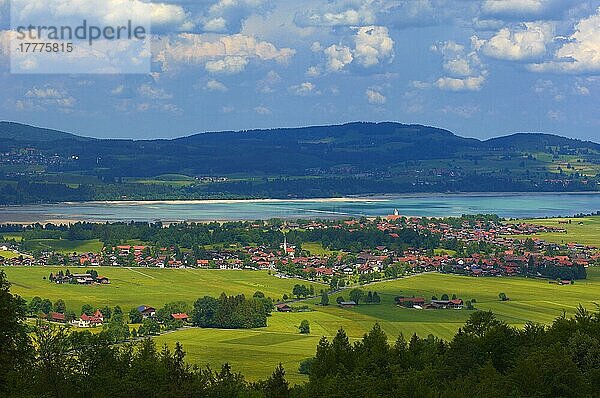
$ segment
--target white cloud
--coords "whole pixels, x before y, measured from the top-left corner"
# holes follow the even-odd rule
[[[458,91],[479,91],[482,87],[485,80],[485,75],[463,78],[441,77],[434,83],[436,87],[443,90]]]
[[[217,18],[210,19],[206,21],[203,25],[203,29],[204,31],[213,32],[222,32],[226,31],[226,27],[227,27],[225,19],[221,17],[217,17]]]
[[[258,106],[254,108],[255,113],[256,113],[260,115],[268,115],[272,114],[272,112],[269,108],[262,106]]]
[[[545,22],[527,22],[520,25],[518,29],[512,30],[508,28],[503,28],[491,38],[483,45],[483,53],[493,58],[508,60],[524,60],[533,59],[545,55],[547,45],[552,42],[553,38],[554,28],[553,24]]]
[[[349,26],[373,24],[375,21],[375,16],[371,10],[364,8],[354,9],[353,8],[342,10],[335,12],[310,11],[306,13],[297,15],[294,21],[301,26]]]
[[[544,72],[579,73],[596,72],[600,71],[600,7],[595,14],[580,20],[576,23],[574,32],[568,39],[556,52],[553,60],[542,63],[529,65],[529,69],[535,72]]]
[[[323,51],[327,59],[327,69],[331,71],[340,71],[344,69],[346,65],[350,64],[354,59],[350,48],[346,46],[334,45],[328,47]]]
[[[166,92],[162,89],[157,87],[153,87],[148,84],[142,84],[138,89],[139,94],[144,97],[152,99],[161,100],[169,99],[173,98],[173,95]]]
[[[289,90],[293,94],[298,96],[319,95],[320,91],[317,90],[315,85],[313,83],[309,82],[303,82],[303,83],[296,85],[290,86]]]
[[[206,83],[205,88],[206,89],[210,91],[215,91],[224,92],[228,91],[228,88],[222,83],[216,80],[212,79]]]
[[[319,67],[315,66],[310,66],[307,70],[305,74],[309,77],[318,77],[321,73]]]
[[[123,94],[125,90],[125,86],[124,85],[120,85],[111,90],[111,95],[115,96],[119,96]]]
[[[211,61],[206,62],[205,68],[209,73],[222,74],[234,74],[242,72],[245,68],[248,63],[249,62],[247,58],[238,56],[227,56],[222,59]]]
[[[563,6],[568,6],[569,1],[561,0],[485,0],[482,5],[482,14],[498,17],[522,17],[539,16],[555,8],[560,7],[562,2]]]
[[[387,100],[387,98],[382,94],[378,91],[372,88],[368,88],[365,92],[365,97],[366,95],[367,101],[371,104],[385,104]]]
[[[272,93],[276,91],[274,87],[282,81],[281,76],[277,72],[273,71],[269,71],[265,77],[257,82],[257,91],[266,94]]]
[[[394,41],[389,35],[388,28],[381,26],[366,26],[357,28],[353,38],[354,44],[353,49],[348,46],[334,44],[328,47],[323,50],[326,58],[326,66],[327,70],[336,72],[341,71],[348,65],[355,61],[360,65],[366,68],[377,65],[384,61],[391,61],[394,56]]]
[[[355,38],[355,49],[354,53],[358,62],[365,67],[373,66],[378,64],[385,59],[391,60],[394,55],[394,40],[389,35],[388,27],[378,26],[365,26],[358,29]]]
[[[12,13],[11,18],[14,22],[20,24],[46,20],[48,24],[60,21],[80,22],[84,18],[90,23],[100,23],[115,26],[125,24],[129,21],[148,26],[152,23],[153,31],[166,29],[187,30],[193,28],[194,24],[191,20],[191,15],[181,5],[159,2],[148,2],[140,0],[54,0],[51,8],[46,0],[12,0]]]
[[[17,110],[38,110],[57,109],[60,111],[68,113],[72,112],[76,102],[75,98],[70,95],[66,90],[56,87],[45,85],[47,86],[39,87],[35,86],[27,91],[24,96],[24,99],[15,101],[14,105]]]
[[[238,32],[245,20],[254,13],[268,9],[271,4],[271,0],[219,0],[214,2],[199,18],[205,31],[214,32],[220,32],[233,31]]]
[[[155,60],[162,64],[163,71],[168,70],[173,64],[182,65],[205,64],[206,70],[212,73],[237,73],[243,71],[251,59],[263,61],[273,61],[283,64],[287,64],[296,52],[290,48],[277,48],[271,43],[264,41],[260,41],[253,37],[240,34],[230,35],[186,34],[180,34],[175,37],[167,38],[160,38],[155,45]]]
[[[423,89],[432,86],[443,90],[456,91],[477,91],[481,89],[486,80],[487,70],[479,58],[477,50],[482,45],[476,38],[472,38],[471,43],[471,50],[467,51],[466,47],[451,40],[433,45],[430,50],[443,54],[443,62],[442,66],[448,75],[440,77],[432,84],[416,81],[411,82],[413,87]]]

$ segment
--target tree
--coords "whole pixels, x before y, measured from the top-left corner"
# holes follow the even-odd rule
[[[441,296],[441,300],[445,301],[449,300],[449,298],[448,294],[444,294]]]
[[[26,313],[26,306],[25,302],[21,297],[12,295],[10,292],[11,285],[6,278],[4,271],[0,269],[0,309],[1,313],[0,320],[0,396],[8,396],[7,392],[10,388],[18,389],[17,385],[21,382],[25,383],[23,373],[28,367],[28,363],[31,358],[32,348],[26,326],[24,322]]]
[[[135,324],[141,323],[142,321],[142,315],[138,310],[137,308],[132,308],[129,312],[129,319],[130,323]]]
[[[140,333],[142,333],[142,330],[144,335],[156,335],[160,333],[160,326],[158,322],[154,319],[150,318],[145,318],[142,322],[142,326],[140,326],[139,334]]]
[[[377,292],[373,292],[373,303],[378,304],[381,302],[381,299]]]
[[[89,304],[84,304],[81,309],[81,313],[90,316],[93,314],[94,310],[93,306]]]
[[[356,288],[350,291],[349,296],[350,300],[355,302],[357,305],[361,301],[364,296],[364,291],[360,289]]]
[[[310,325],[308,320],[304,319],[305,320],[302,320],[299,326],[299,330],[301,334],[309,334],[310,332]]]
[[[54,303],[54,311],[58,313],[64,314],[66,311],[66,305],[64,301],[65,300],[59,299]]]
[[[122,314],[115,314],[110,318],[109,322],[104,323],[103,328],[103,332],[107,334],[110,340],[116,343],[126,340],[130,337],[130,333],[129,328],[125,322]]]
[[[339,304],[345,301],[344,297],[342,296],[338,296],[336,299],[336,303]]]
[[[279,364],[269,379],[266,380],[263,390],[267,398],[288,398],[290,395],[289,384],[285,378],[285,371],[281,363]]]
[[[42,300],[40,310],[45,314],[47,314],[51,312],[53,308],[53,306],[52,302],[48,299],[47,298]]]
[[[507,301],[508,299],[508,298],[505,293],[501,292],[500,294],[499,292],[499,299],[502,301]]]
[[[328,292],[322,291],[321,296],[321,303],[319,303],[323,306],[325,306],[329,305],[329,297],[327,293]]]
[[[368,292],[365,302],[368,303],[372,303],[373,301],[373,295],[371,291],[368,291]]]

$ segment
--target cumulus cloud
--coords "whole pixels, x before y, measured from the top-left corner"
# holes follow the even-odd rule
[[[16,110],[21,111],[42,110],[55,109],[64,113],[72,113],[76,102],[74,97],[70,95],[67,90],[57,87],[47,85],[41,87],[35,86],[27,90],[23,98],[12,102],[12,104]]]
[[[561,45],[554,55],[554,59],[546,62],[530,65],[529,69],[535,72],[542,72],[581,73],[596,72],[600,71],[600,7],[595,14],[580,20],[575,24],[574,33],[569,36],[567,42]]]
[[[371,104],[378,104],[378,105],[386,103],[387,99],[385,96],[378,91],[373,88],[369,88],[365,91],[365,95],[367,99],[367,101]]]
[[[265,77],[257,82],[257,91],[266,94],[275,92],[275,86],[281,82],[282,78],[277,72],[273,71],[269,71]]]
[[[216,80],[212,79],[206,83],[205,88],[207,90],[211,91],[226,92],[228,89],[224,84]]]
[[[204,31],[211,32],[238,32],[246,18],[254,12],[261,12],[270,8],[272,4],[271,0],[217,0],[199,17]]]
[[[463,78],[442,77],[437,80],[434,84],[437,88],[444,90],[457,91],[479,91],[482,87],[485,81],[485,77],[482,75],[478,76]]]
[[[248,63],[249,62],[247,58],[239,56],[227,56],[219,60],[207,61],[205,65],[205,69],[210,73],[221,74],[234,74],[242,72],[245,68]]]
[[[90,23],[100,23],[113,26],[125,24],[130,20],[137,24],[151,25],[154,31],[166,29],[171,30],[187,30],[192,29],[194,25],[190,13],[180,5],[160,2],[148,2],[140,0],[55,0],[50,8],[45,0],[12,0],[11,6],[13,11],[11,17],[14,23],[30,23],[34,21],[45,21],[49,24],[58,21],[73,23],[81,23],[81,19],[85,19]]]
[[[273,61],[283,64],[287,64],[296,52],[290,48],[276,48],[272,43],[258,40],[254,37],[240,34],[229,35],[190,34],[185,33],[169,38],[160,38],[154,47],[155,51],[155,60],[162,65],[163,71],[168,70],[172,64],[186,65],[204,64],[206,70],[212,73],[238,73],[244,70],[250,60]]]
[[[144,97],[151,99],[162,100],[169,99],[173,98],[173,95],[166,92],[162,89],[157,87],[154,87],[148,84],[142,84],[138,89],[139,94]]]
[[[449,7],[448,0],[332,0],[324,4],[319,4],[318,8],[299,13],[295,16],[294,21],[298,26],[326,27],[379,25],[392,26],[399,28],[418,26],[432,25],[444,22],[456,16],[464,15],[463,9],[472,7],[468,2],[456,3]]]
[[[504,18],[514,18],[539,17],[543,15],[548,15],[555,11],[572,6],[571,2],[562,0],[485,0],[482,5],[481,10],[483,15]]]
[[[355,62],[363,67],[368,68],[393,59],[394,55],[394,41],[389,35],[388,28],[381,26],[366,26],[356,28],[356,32],[353,38],[354,44],[354,48],[343,45],[334,44],[324,49],[323,51],[326,58],[326,66],[327,70],[336,72],[341,71],[348,65]]]
[[[323,51],[327,59],[327,69],[331,71],[340,71],[344,69],[346,65],[350,64],[354,58],[352,52],[350,48],[346,46],[336,45],[335,44],[328,47]]]
[[[475,38],[472,38],[470,51],[463,45],[450,40],[432,46],[430,50],[440,53],[443,58],[442,68],[449,75],[440,77],[432,84],[416,81],[411,83],[414,88],[425,88],[433,86],[443,90],[458,91],[476,91],[480,90],[485,82],[487,73],[485,66],[480,59],[477,50],[481,47],[481,43]]]
[[[364,7],[359,8],[352,8],[336,11],[323,12],[320,10],[314,10],[304,13],[296,15],[295,22],[300,26],[351,26],[373,24],[375,20],[375,16],[371,9]]]
[[[260,115],[268,115],[272,114],[272,112],[269,108],[262,106],[258,106],[254,108],[255,113],[256,113]]]
[[[293,94],[298,96],[319,95],[320,93],[321,92],[316,89],[316,87],[313,83],[309,82],[303,82],[303,83],[296,85],[294,85],[290,86],[289,91]]]
[[[360,64],[366,67],[374,66],[387,59],[392,60],[394,53],[394,40],[389,35],[388,27],[378,26],[366,26],[358,29],[355,38],[355,49],[354,54]]]
[[[525,22],[516,29],[503,28],[483,44],[483,50],[484,54],[493,58],[508,60],[525,60],[534,59],[545,55],[548,44],[552,42],[553,38],[554,28],[553,24],[546,22]]]

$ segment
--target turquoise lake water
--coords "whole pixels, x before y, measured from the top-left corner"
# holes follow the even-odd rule
[[[343,201],[313,200],[251,201],[239,201],[179,203],[156,202],[152,203],[120,202],[103,203],[99,202],[34,205],[11,207],[0,207],[0,222],[43,222],[51,220],[118,221],[168,221],[249,220],[279,218],[293,219],[302,218],[328,218],[390,215],[396,208],[401,215],[424,216],[458,216],[464,214],[488,213],[511,218],[559,216],[570,216],[580,213],[588,213],[600,211],[600,194],[454,194],[450,195],[410,196],[391,196],[368,199],[347,199]]]

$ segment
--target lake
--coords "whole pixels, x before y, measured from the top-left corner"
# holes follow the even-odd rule
[[[79,220],[95,222],[116,221],[174,221],[247,220],[279,218],[293,219],[302,218],[331,218],[390,215],[397,209],[401,215],[422,216],[459,216],[463,214],[492,213],[502,217],[513,218],[563,216],[600,211],[600,194],[577,194],[537,193],[535,194],[453,194],[384,196],[375,198],[359,198],[292,200],[202,201],[174,202],[94,202],[0,207],[0,223],[13,222],[54,222]]]

